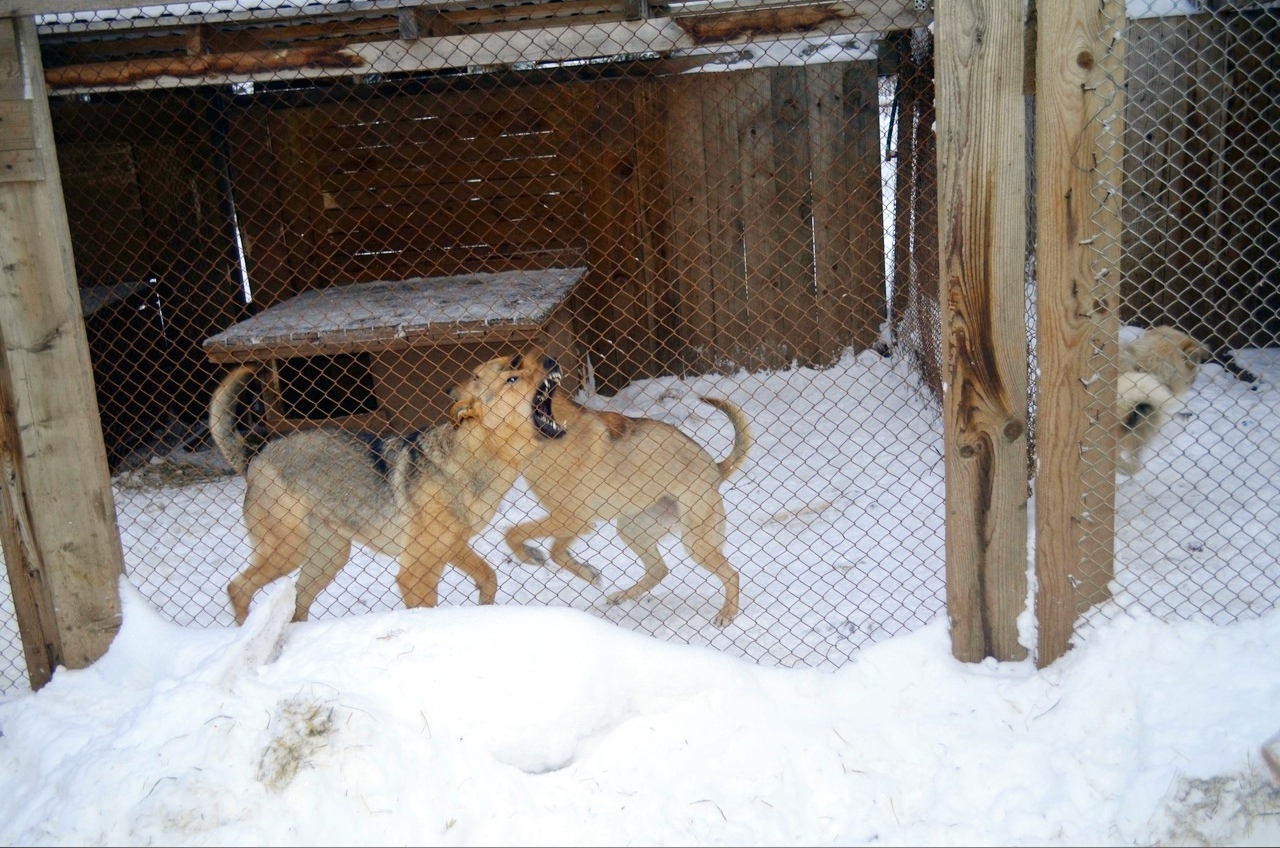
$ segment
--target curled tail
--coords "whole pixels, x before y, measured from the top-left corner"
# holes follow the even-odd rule
[[[722,481],[727,479],[742,465],[753,442],[747,417],[738,406],[726,400],[712,397],[700,396],[701,400],[721,410],[730,420],[734,429],[734,442],[730,455],[717,464]]]
[[[237,425],[236,406],[257,371],[254,367],[245,365],[237,368],[228,374],[213,394],[210,405],[209,422],[210,431],[215,443],[229,464],[240,474],[244,474],[252,457],[247,440],[241,433]]]

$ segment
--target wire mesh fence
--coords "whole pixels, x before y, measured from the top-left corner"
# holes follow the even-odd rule
[[[923,625],[946,610],[936,187],[929,4],[889,1],[837,5],[603,2],[273,5],[245,2],[48,16],[38,22],[61,175],[129,583],[179,624],[229,626],[237,620],[227,587],[254,562],[253,581],[295,568],[311,619],[397,608],[435,593],[441,605],[518,604],[573,606],[637,631],[782,666],[840,667],[863,646]],[[1135,328],[1171,323],[1214,349],[1146,447],[1141,468],[1118,478],[1115,595],[1158,613],[1232,619],[1275,606],[1276,452],[1275,398],[1265,391],[1280,316],[1275,265],[1276,10],[1228,8],[1129,22],[1124,149],[1126,223],[1120,319]],[[209,404],[225,378],[243,364],[254,369],[218,419],[257,455],[247,470],[213,441]],[[505,453],[458,440],[485,427],[534,432],[527,452]],[[567,432],[555,439],[535,407],[549,367],[534,352],[549,355],[563,376],[549,407]],[[441,572],[440,514],[464,514],[469,541]],[[17,637],[0,647],[0,675],[10,687],[25,684]],[[404,520],[418,522],[418,569],[401,571]]]
[[[1280,505],[1275,486],[1280,429],[1275,416],[1275,355],[1280,339],[1280,306],[1274,237],[1280,218],[1275,198],[1280,182],[1280,104],[1277,100],[1277,8],[1270,3],[1220,3],[1212,14],[1194,4],[1176,4],[1173,14],[1132,18],[1117,38],[1125,53],[1122,120],[1099,119],[1115,153],[1109,166],[1124,171],[1119,244],[1097,244],[1097,269],[1118,268],[1118,287],[1110,320],[1118,321],[1118,347],[1099,350],[1099,373],[1115,381],[1119,473],[1115,476],[1115,575],[1107,590],[1121,603],[1102,612],[1137,608],[1165,618],[1199,618],[1226,624],[1273,609],[1278,598]],[[1085,452],[1108,475],[1111,460],[1093,444]]]

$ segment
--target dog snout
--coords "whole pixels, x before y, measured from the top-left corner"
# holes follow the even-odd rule
[[[541,366],[548,374],[552,374],[558,372],[558,365],[555,359],[544,354],[541,358]]]

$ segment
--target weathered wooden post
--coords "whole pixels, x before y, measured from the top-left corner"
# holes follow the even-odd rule
[[[1024,4],[990,0],[939,0],[935,5],[935,40],[940,276],[942,327],[946,485],[946,580],[953,655],[971,663],[990,656],[1003,661],[1025,660],[1028,646],[1019,643],[1017,619],[1027,606],[1027,343],[1024,258],[1027,199],[1023,81]]]
[[[1114,394],[1117,339],[1123,118],[1123,3],[1118,0],[1055,0],[1039,3],[1036,72],[1036,148],[1039,377],[1037,403],[1037,446],[1039,459],[1036,514],[1038,665],[1047,665],[1066,652],[1078,615],[1110,595],[1114,542]]]
[[[124,569],[77,285],[36,30],[32,18],[0,17],[0,480],[0,532],[30,679],[36,689],[48,680],[56,666],[83,667],[102,656],[119,626],[118,577]]]

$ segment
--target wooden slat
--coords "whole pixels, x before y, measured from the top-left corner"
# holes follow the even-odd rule
[[[1119,263],[1119,139],[1123,132],[1123,43],[1108,27],[1124,18],[1119,0],[1040,3],[1037,52],[1036,184],[1037,188],[1037,331],[1038,341],[1036,555],[1038,642],[1036,662],[1043,667],[1067,651],[1078,615],[1108,597],[1113,570],[1115,477],[1114,402],[1118,326],[1116,292]]]
[[[540,230],[553,230],[563,227],[581,227],[585,220],[579,196],[545,195],[528,197],[499,197],[458,202],[439,202],[429,195],[416,204],[377,207],[374,215],[366,208],[339,209],[326,203],[322,226],[327,234],[366,232],[373,233],[409,232],[416,239],[433,241],[472,240],[491,227],[519,228],[519,224],[534,225]]]
[[[710,75],[701,90],[705,171],[707,190],[711,297],[716,318],[716,348],[725,360],[717,364],[721,367],[739,367],[749,361],[749,350],[744,345],[752,335],[747,303],[741,153],[738,143],[741,116],[750,108],[748,97],[752,90],[751,75],[745,71]]]
[[[513,87],[479,87],[462,90],[449,90],[419,95],[405,95],[383,100],[347,100],[313,106],[317,124],[332,127],[364,126],[388,120],[389,116],[395,116],[396,120],[458,122],[465,125],[499,113],[517,114],[531,112],[542,116],[557,106],[556,86],[522,86]]]
[[[711,371],[721,363],[722,353],[716,346],[717,321],[711,296],[712,282],[709,243],[709,186],[707,182],[701,88],[706,79],[705,75],[690,75],[663,81],[668,102],[667,123],[669,183],[671,196],[671,237],[667,261],[675,280],[675,289],[687,342],[684,357],[688,368],[696,374]]]
[[[578,125],[581,129],[580,164],[584,177],[585,207],[591,271],[581,290],[579,301],[585,309],[580,319],[586,345],[593,353],[592,368],[602,390],[617,390],[638,376],[651,376],[652,329],[642,271],[634,260],[639,247],[636,236],[636,178],[634,108],[630,98],[631,85],[588,85],[576,103]]]
[[[419,116],[415,114],[397,115],[394,103],[388,103],[380,121],[365,123],[339,124],[335,122],[329,132],[315,140],[316,149],[325,153],[347,151],[357,147],[393,147],[486,142],[490,144],[527,144],[555,137],[554,130],[544,113],[530,109],[511,111],[496,109],[492,111],[464,114]]]
[[[771,70],[740,75],[737,145],[741,199],[741,224],[744,250],[745,280],[726,288],[741,300],[738,306],[742,332],[735,334],[743,352],[737,364],[753,371],[771,367],[784,342],[781,304],[783,283],[779,269],[781,210],[774,191],[783,181],[774,182],[774,169],[779,166],[775,153],[772,106],[774,75]]]
[[[197,52],[225,54],[283,48],[303,42],[309,47],[344,45],[354,40],[365,41],[388,40],[399,37],[398,17],[392,13],[345,20],[270,26],[226,28],[207,24],[163,29],[137,26],[127,30],[117,30],[116,37],[108,39],[78,40],[68,34],[42,37],[42,46],[48,58],[47,67],[117,63],[122,64],[143,56],[150,58],[190,55],[193,38],[201,42],[203,49]]]
[[[859,142],[848,124],[857,118],[855,106],[846,98],[844,89],[845,65],[830,64],[814,66],[808,80],[809,92],[808,105],[811,130],[812,183],[815,251],[815,287],[822,307],[815,342],[817,356],[833,358],[838,354],[845,314],[853,316],[859,291],[853,269],[859,252],[867,246],[866,239],[853,239],[854,212],[857,205],[848,153]]]
[[[797,361],[806,365],[814,365],[818,358],[820,316],[814,263],[811,140],[809,93],[807,82],[810,69],[803,67],[784,67],[766,71],[770,80],[769,129],[773,160],[773,190],[766,196],[774,210],[775,278],[761,281],[771,286],[772,308],[777,317],[775,341],[765,344],[774,357],[773,367],[784,368]]]
[[[339,174],[344,178],[364,172],[444,172],[437,180],[470,179],[476,172],[512,175],[524,173],[544,174],[566,169],[570,164],[563,159],[558,139],[544,136],[524,136],[476,140],[458,139],[444,145],[417,144],[392,146],[367,146],[329,154],[317,153],[315,160],[316,168],[323,174]]]
[[[319,186],[325,194],[369,188],[377,189],[407,185],[454,184],[469,181],[485,182],[556,176],[571,173],[574,166],[569,158],[555,159],[524,159],[507,162],[486,162],[456,163],[447,169],[413,166],[397,163],[397,167],[348,173],[318,174]],[[307,161],[312,162],[308,152]]]
[[[477,218],[454,222],[449,232],[438,239],[433,239],[431,229],[412,220],[399,227],[379,224],[352,230],[337,226],[321,235],[319,245],[340,254],[413,248],[421,250],[432,246],[445,247],[456,245],[534,244],[542,247],[567,246],[576,240],[589,218],[574,211],[571,217],[559,219],[553,216],[527,218],[520,220],[488,220]]]
[[[347,210],[405,206],[424,208],[429,204],[461,213],[471,204],[476,203],[545,198],[561,199],[566,195],[581,195],[581,177],[574,170],[542,176],[510,178],[479,183],[465,182],[426,184],[416,183],[398,186],[362,187],[323,191],[324,208]]]
[[[543,245],[488,245],[481,248],[458,246],[443,248],[421,248],[417,246],[392,254],[374,253],[336,258],[331,264],[336,280],[355,282],[391,279],[402,279],[414,276],[434,276],[470,272],[497,272],[511,270],[534,270],[580,264],[586,255],[586,245],[585,241],[549,250]]]
[[[834,122],[820,138],[819,150],[815,152],[815,237],[819,251],[837,251],[818,265],[819,287],[824,313],[822,352],[834,358],[851,344],[858,350],[870,349],[878,340],[886,312],[884,234],[879,119],[879,95],[876,68],[872,60],[833,66],[817,66],[811,81],[835,72],[840,97],[837,109],[829,109],[825,121]],[[837,169],[836,185],[818,186],[819,160],[829,155]],[[831,90],[824,81],[823,90]],[[928,219],[932,226],[937,217]]]
[[[654,366],[656,374],[683,374],[686,357],[687,326],[681,320],[681,303],[669,262],[672,245],[672,216],[668,168],[667,97],[665,88],[657,81],[645,81],[635,89],[637,172],[639,181],[635,198],[639,220],[640,256],[649,292],[654,338]],[[647,7],[636,14],[647,14]]]
[[[250,288],[254,299],[264,303],[272,303],[285,298],[296,289],[291,281],[295,273],[302,270],[293,267],[289,259],[298,241],[293,222],[286,220],[280,201],[283,193],[272,144],[275,131],[284,117],[259,106],[244,110],[230,110],[229,115],[229,155],[233,170],[232,178],[237,188],[237,218],[245,248]]]
[[[1017,623],[1027,600],[1027,355],[1024,314],[1025,150],[1021,62],[1023,57],[1023,9],[999,0],[956,0],[939,13],[936,28],[938,155],[944,369],[944,453],[946,465],[946,584],[953,656],[974,663],[991,656],[1004,662],[1026,659],[1028,647],[1020,644]]]
[[[323,208],[321,176],[315,164],[314,149],[309,140],[322,130],[313,113],[305,110],[290,110],[283,115],[272,114],[271,126],[280,146],[278,183],[289,228],[286,263],[293,276],[288,290],[270,292],[270,296],[261,301],[263,306],[269,306],[302,290],[331,283],[338,277],[331,252],[324,249],[321,224]]]

